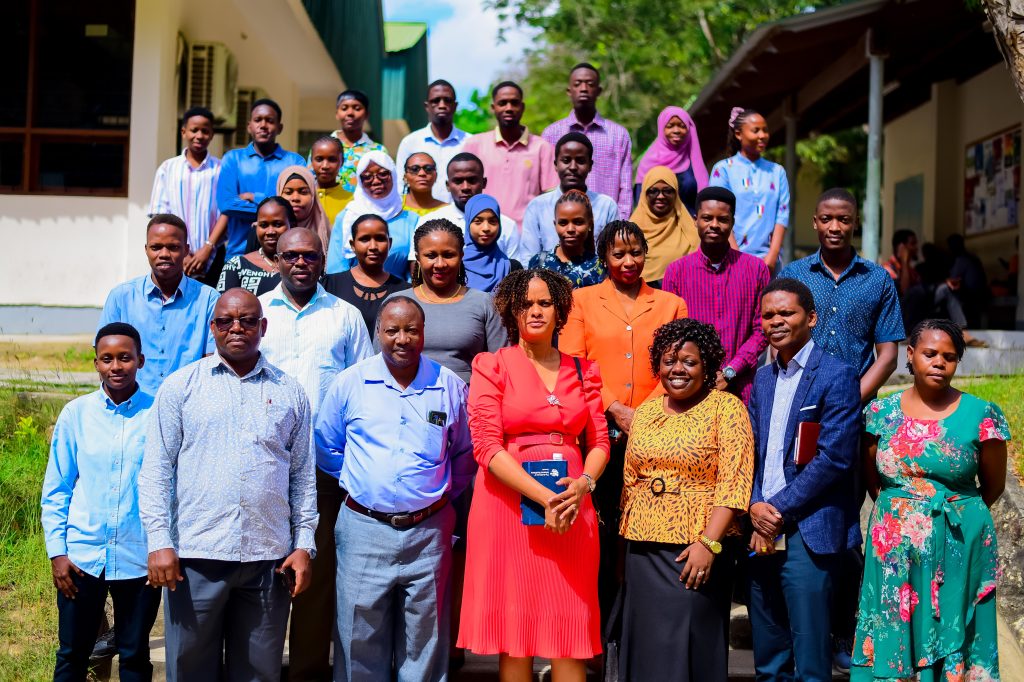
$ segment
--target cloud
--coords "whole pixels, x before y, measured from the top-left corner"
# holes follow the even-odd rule
[[[532,32],[518,27],[513,27],[506,31],[504,42],[499,42],[498,35],[501,24],[497,12],[485,8],[483,0],[384,0],[385,18],[389,20],[424,21],[430,25],[428,43],[430,79],[444,78],[455,85],[460,102],[468,103],[473,88],[484,90],[518,66],[525,51],[532,41]]]

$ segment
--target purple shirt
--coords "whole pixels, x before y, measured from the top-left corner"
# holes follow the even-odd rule
[[[749,398],[759,355],[768,345],[762,331],[760,316],[760,294],[771,278],[769,272],[762,259],[731,249],[716,270],[702,250],[698,250],[671,263],[666,270],[662,283],[662,289],[680,296],[686,303],[689,317],[714,326],[721,339],[725,354],[722,367],[731,366],[736,372],[736,377],[731,381],[729,390],[737,394],[746,404]]]
[[[583,132],[594,146],[593,161],[593,168],[587,178],[588,189],[607,195],[616,201],[621,219],[628,219],[632,211],[632,173],[631,142],[629,134],[623,126],[604,118],[597,112],[591,124],[583,125],[576,119],[575,111],[571,111],[569,116],[553,123],[544,130],[542,137],[554,146],[563,135],[569,132]]]

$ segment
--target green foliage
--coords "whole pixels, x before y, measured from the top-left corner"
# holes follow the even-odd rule
[[[694,0],[669,4],[653,0],[488,0],[488,4],[506,21],[538,30],[535,46],[525,55],[525,86],[528,120],[549,122],[566,116],[568,104],[565,92],[569,68],[580,61],[589,61],[601,70],[604,92],[600,106],[603,113],[626,126],[634,138],[634,154],[639,156],[655,136],[656,116],[665,105],[689,105],[709,79],[758,25],[823,6],[839,4],[839,0],[736,0],[727,4],[711,0]],[[719,130],[700,131],[702,135],[725,135],[725,121]]]
[[[490,107],[490,98],[488,92],[481,93],[478,89],[473,89],[469,103],[460,103],[454,119],[455,126],[471,134],[483,132],[493,129],[495,122]]]

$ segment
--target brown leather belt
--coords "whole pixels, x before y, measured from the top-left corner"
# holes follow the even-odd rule
[[[361,505],[350,496],[346,498],[345,505],[352,510],[398,529],[408,528],[420,523],[444,507],[448,502],[448,497],[445,493],[438,501],[423,509],[411,512],[391,513],[386,513],[373,510]]]
[[[573,445],[576,443],[576,439],[561,433],[557,433],[534,434],[520,434],[509,437],[508,443],[513,443],[521,447],[527,447],[541,445],[548,445],[559,446],[567,444]]]

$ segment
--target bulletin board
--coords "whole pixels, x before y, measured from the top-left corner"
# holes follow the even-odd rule
[[[1020,199],[1021,147],[1021,127],[1017,126],[967,145],[965,154],[964,207],[964,233],[969,236],[1007,228],[1016,228],[1018,224],[1018,211]]]

